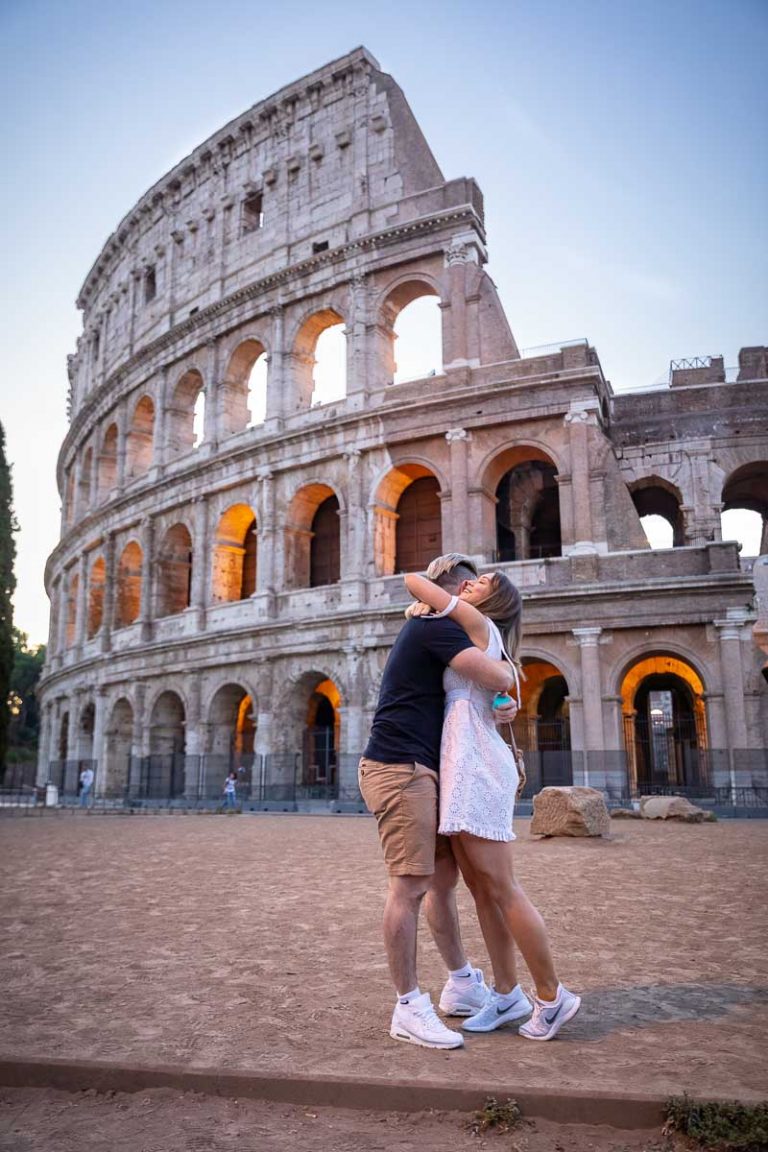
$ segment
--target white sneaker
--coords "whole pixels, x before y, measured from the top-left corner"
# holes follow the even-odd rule
[[[535,998],[532,1018],[518,1029],[519,1034],[529,1039],[546,1041],[554,1038],[562,1026],[576,1015],[581,1005],[581,998],[559,984],[556,999],[552,1001],[545,1001]]]
[[[424,993],[405,1004],[398,1001],[393,1012],[390,1033],[392,1038],[430,1048],[451,1049],[463,1046],[464,1040],[460,1034],[446,1027],[437,1016],[428,993]]]
[[[479,1012],[462,1022],[461,1027],[465,1030],[473,1032],[490,1032],[508,1023],[518,1020],[532,1012],[532,1004],[518,984],[514,990],[515,996],[511,1003],[505,1003],[509,996],[503,996],[494,990],[490,990],[488,998],[484,1006]]]
[[[491,991],[484,980],[482,971],[475,967],[469,977],[449,977],[442,991],[439,1002],[440,1010],[450,1016],[471,1016],[479,1012],[485,1004]]]

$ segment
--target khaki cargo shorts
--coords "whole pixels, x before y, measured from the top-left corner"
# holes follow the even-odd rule
[[[419,763],[383,763],[363,757],[359,763],[358,777],[360,790],[367,807],[376,818],[386,866],[390,875],[430,875],[434,873],[436,859],[452,852],[448,837],[437,835],[438,787],[438,773]]]

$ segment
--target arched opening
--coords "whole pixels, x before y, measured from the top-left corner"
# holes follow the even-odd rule
[[[205,786],[206,794],[217,797],[221,794],[227,774],[233,770],[237,775],[237,798],[241,801],[250,797],[251,792],[256,726],[256,711],[251,695],[238,683],[231,683],[223,686],[216,692],[211,703],[209,718],[209,751],[205,759]]]
[[[685,542],[683,514],[681,508],[682,501],[679,492],[672,486],[656,477],[651,477],[632,484],[629,489],[634,504],[649,543],[652,549],[660,549],[683,546]]]
[[[193,552],[190,532],[184,524],[178,523],[167,530],[162,540],[158,556],[157,613],[159,617],[178,614],[190,606],[191,598]]]
[[[101,628],[103,620],[104,598],[106,579],[106,570],[104,557],[100,556],[93,561],[90,569],[88,587],[87,635],[89,639],[93,638]]]
[[[550,662],[539,658],[528,658],[523,661],[524,678],[521,685],[521,708],[514,724],[515,737],[519,747],[524,751],[528,781],[526,794],[533,794],[542,787],[571,785],[573,781],[569,699],[569,691],[567,681],[557,666]]]
[[[256,591],[257,525],[253,510],[248,505],[238,504],[229,508],[220,519],[215,537],[212,580],[212,597],[215,602],[244,600]]]
[[[66,525],[71,525],[74,517],[74,472],[71,466],[65,474],[64,490],[64,520]]]
[[[109,717],[105,733],[105,790],[108,797],[116,798],[124,796],[129,785],[132,748],[133,718],[133,709],[129,701],[123,697],[116,702]]]
[[[171,459],[181,456],[191,451],[202,440],[202,430],[200,423],[204,418],[204,411],[200,412],[200,405],[204,409],[204,397],[198,406],[198,399],[203,393],[203,380],[199,371],[193,369],[184,373],[174,389],[168,411],[168,454]]]
[[[95,725],[95,705],[90,701],[82,708],[78,730],[78,758],[82,765],[83,761],[93,761],[93,744]],[[96,765],[92,762],[91,766],[95,769]]]
[[[323,500],[318,507],[312,520],[310,550],[310,586],[314,587],[336,583],[340,578],[340,538],[339,503],[335,493]]]
[[[80,509],[81,515],[85,515],[89,510],[91,502],[92,479],[93,467],[93,450],[89,447],[86,451],[83,457],[80,474]]]
[[[621,689],[625,744],[633,787],[643,793],[688,791],[695,793],[707,784],[707,756],[708,742],[703,683],[698,673],[686,662],[672,655],[656,654],[643,657],[626,672]]]
[[[340,744],[340,717],[339,710],[341,699],[338,689],[331,679],[323,678],[315,681],[309,695],[303,744],[301,785],[305,795],[322,797],[326,795],[335,795],[338,785],[337,761]]]
[[[176,798],[184,795],[186,784],[185,733],[185,707],[177,693],[167,689],[158,697],[151,711],[149,725],[149,741],[150,755],[147,761],[143,762],[140,786],[142,796],[161,798]]]
[[[193,447],[197,448],[203,443],[205,432],[205,414],[206,402],[204,390],[200,390],[195,401],[193,416]]]
[[[442,551],[441,515],[438,480],[426,466],[414,463],[401,463],[388,471],[377,486],[374,504],[374,558],[376,574],[380,576],[392,575],[398,572],[423,570],[428,562]],[[415,489],[403,506],[403,498],[411,489]],[[424,485],[415,486],[422,480],[429,481]],[[419,561],[428,555],[424,564]]]
[[[136,541],[131,541],[125,547],[120,556],[117,567],[117,582],[115,610],[115,627],[120,628],[134,623],[139,617],[141,606],[142,576],[142,549]]]
[[[507,469],[501,477],[496,488],[496,560],[501,561],[518,561],[560,556],[562,554],[559,499],[556,468],[550,461],[536,458],[524,460]]]
[[[116,423],[112,423],[107,429],[103,440],[98,462],[98,498],[100,502],[106,500],[117,484],[118,430]]]
[[[768,461],[759,461],[739,467],[727,479],[722,492],[722,540],[736,540],[741,544],[743,556],[752,556],[768,554]]]
[[[285,531],[286,578],[289,587],[298,588],[330,583],[340,580],[340,536],[339,503],[335,492],[327,484],[313,483],[304,486],[295,494],[288,509]]]
[[[219,424],[223,437],[236,434],[253,425],[263,423],[266,418],[267,380],[267,356],[263,344],[254,337],[242,342],[233,353],[228,366],[226,380],[218,387],[219,403]]]
[[[345,398],[347,389],[346,366],[346,335],[343,318],[333,309],[323,309],[305,320],[297,336],[293,356],[295,389],[298,410],[334,402]]]
[[[399,286],[387,299],[383,311],[386,326],[391,332],[391,352],[387,359],[391,360],[385,375],[396,384],[441,374],[443,370],[442,319],[439,297],[431,286],[421,281],[413,281]]]
[[[69,577],[67,584],[66,615],[66,645],[69,649],[75,644],[77,623],[77,605],[79,590],[79,577],[76,572],[72,572]]]
[[[141,398],[136,406],[126,442],[126,471],[129,478],[135,478],[145,474],[152,465],[154,428],[154,404],[150,397],[145,395]]]

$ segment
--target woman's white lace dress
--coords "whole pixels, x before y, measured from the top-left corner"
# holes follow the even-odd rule
[[[509,841],[515,839],[512,829],[515,796],[518,783],[518,771],[512,752],[502,738],[494,722],[492,704],[494,693],[467,680],[449,667],[445,670],[443,682],[446,696],[440,760],[440,813],[439,832],[448,835],[464,831],[487,840]],[[493,659],[502,659],[502,641],[496,625],[489,620],[489,642],[485,653]]]

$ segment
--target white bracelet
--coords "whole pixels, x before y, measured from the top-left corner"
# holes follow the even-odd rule
[[[445,609],[439,612],[435,612],[432,616],[433,619],[445,617],[449,615],[454,610],[458,603],[459,598],[455,595],[453,595]]]

